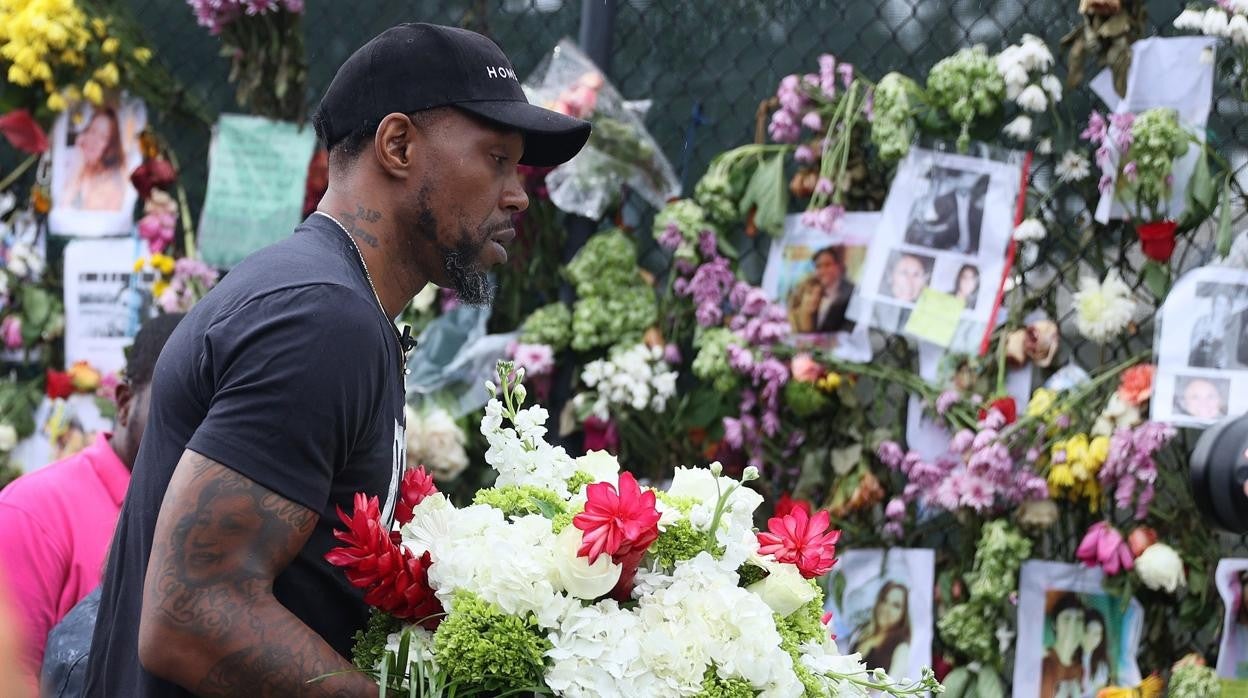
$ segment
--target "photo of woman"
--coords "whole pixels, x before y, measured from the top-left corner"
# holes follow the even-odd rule
[[[1046,627],[1051,631],[1052,640],[1047,643],[1042,665],[1040,698],[1081,698],[1085,676],[1082,660],[1082,652],[1085,629],[1085,609],[1075,594],[1066,592],[1050,592],[1049,597],[1050,608],[1046,614]]]
[[[1085,613],[1085,624],[1082,644],[1083,696],[1095,696],[1100,689],[1109,685],[1110,675],[1109,655],[1107,648],[1106,625],[1103,614],[1093,608],[1086,608]]]
[[[788,311],[790,323],[794,331],[800,333],[829,333],[850,330],[853,324],[846,320],[846,311],[855,286],[846,278],[845,247],[839,244],[824,247],[816,252],[811,259],[815,269],[789,292]]]
[[[1179,376],[1176,382],[1174,402],[1176,413],[1204,421],[1215,421],[1227,415],[1228,398],[1230,383],[1228,379],[1210,378],[1195,376]]]
[[[904,676],[908,666],[911,635],[909,611],[909,590],[899,582],[889,581],[882,586],[878,592],[868,620],[857,628],[850,642],[850,651],[861,653],[865,664],[869,668],[883,668],[892,676]]]
[[[979,294],[980,284],[980,275],[977,267],[970,264],[963,264],[957,273],[951,293],[956,297],[964,301],[966,309],[973,309]]]
[[[113,211],[119,210],[123,204],[128,180],[123,169],[124,159],[119,122],[115,110],[105,107],[95,111],[82,130],[72,137],[78,153],[78,169],[70,178],[62,193],[68,205],[76,209],[94,211],[102,210]]]
[[[129,180],[129,175],[142,159],[138,136],[146,124],[146,114],[143,102],[136,100],[124,100],[119,103],[94,107],[85,103],[65,113],[57,121],[52,132],[52,209],[49,222],[53,234],[74,236],[98,236],[128,233],[133,228],[138,195]]]

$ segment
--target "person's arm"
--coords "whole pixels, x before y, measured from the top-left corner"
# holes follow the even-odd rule
[[[64,537],[44,527],[23,507],[0,503],[0,556],[7,576],[5,580],[13,612],[19,618],[18,631],[22,638],[20,657],[23,671],[34,684],[37,680],[43,657],[47,635],[58,619],[56,615],[59,598],[68,576],[70,554],[63,543]]]
[[[273,597],[273,581],[308,541],[319,515],[276,494],[219,463],[187,449],[177,465],[159,513],[144,586],[139,638],[139,659],[146,670],[202,696],[377,696],[377,684],[361,673],[347,673],[309,685],[308,680],[321,675],[353,669],[352,665]]]

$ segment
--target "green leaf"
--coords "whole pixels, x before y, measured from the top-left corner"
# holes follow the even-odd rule
[[[980,670],[975,683],[974,694],[979,698],[1004,698],[1004,683],[1001,677],[995,670],[988,668],[984,668]]]
[[[539,511],[543,517],[552,520],[561,512],[553,504],[535,497],[530,497],[530,500]]]
[[[740,258],[740,254],[736,247],[724,235],[720,235],[717,239],[719,249],[722,255],[732,260],[737,260]]]
[[[965,694],[970,682],[971,676],[968,670],[964,667],[957,667],[950,671],[946,676],[943,682],[945,689],[943,696],[946,698],[962,698]]]
[[[794,485],[792,497],[802,499],[811,499],[816,491],[825,484],[825,468],[827,452],[821,449],[816,449],[806,453],[803,458],[800,474],[797,481]]]
[[[828,582],[829,590],[829,595],[835,603],[837,608],[843,608],[843,603],[844,593],[847,583],[846,579],[843,573],[838,570],[831,575]]]
[[[1181,224],[1183,228],[1193,228],[1209,216],[1218,194],[1216,183],[1210,173],[1207,159],[1202,151],[1196,167],[1189,181],[1187,193],[1187,206]]]
[[[833,471],[838,475],[845,475],[853,469],[858,466],[862,459],[863,451],[863,444],[859,442],[842,447],[832,449],[830,455],[830,460]]]
[[[1229,172],[1225,177],[1223,189],[1219,204],[1220,212],[1215,236],[1218,254],[1223,257],[1228,256],[1233,240],[1233,227],[1231,197],[1231,175]]]
[[[724,403],[718,396],[717,392],[707,387],[701,387],[689,395],[689,408],[685,415],[684,422],[686,426],[696,428],[706,428],[720,416],[720,410]]]
[[[782,232],[788,205],[788,190],[785,185],[784,174],[785,151],[779,151],[774,155],[760,163],[750,180],[740,204],[740,211],[743,215],[748,213],[751,208],[755,208],[754,223],[757,228],[774,236],[778,235]]]
[[[1156,299],[1160,301],[1166,297],[1170,286],[1170,275],[1168,269],[1155,261],[1149,260],[1145,265],[1143,271],[1143,276],[1144,282]]]

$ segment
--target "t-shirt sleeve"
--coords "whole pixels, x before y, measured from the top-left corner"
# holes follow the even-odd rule
[[[398,364],[390,367],[395,376],[386,376],[386,337],[376,309],[344,286],[315,285],[275,292],[249,302],[209,328],[202,339],[203,351],[198,377],[210,399],[206,415],[186,447],[237,472],[272,491],[317,513],[324,511],[336,471],[344,466],[355,444],[375,427],[385,379],[398,380]]]

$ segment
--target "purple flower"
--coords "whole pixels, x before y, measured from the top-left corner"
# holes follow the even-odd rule
[[[683,236],[679,228],[675,222],[669,222],[660,236],[657,241],[660,246],[669,251],[675,251],[683,241]]]
[[[894,497],[887,503],[885,510],[885,515],[888,520],[899,520],[905,518],[906,508],[905,504],[901,499]]]
[[[831,180],[825,177],[820,177],[817,181],[814,191],[817,194],[823,194],[828,195],[832,194],[834,190],[834,186]]]
[[[784,109],[774,112],[767,128],[772,141],[780,143],[795,143],[800,138],[801,130],[792,113]]]
[[[949,449],[951,453],[960,454],[966,453],[970,449],[975,438],[975,433],[968,429],[963,429],[955,433],[950,442]]]
[[[1089,116],[1088,125],[1080,135],[1080,138],[1087,140],[1095,144],[1100,144],[1105,138],[1107,131],[1107,124],[1103,116],[1097,110],[1092,110]]]
[[[958,400],[961,397],[959,392],[951,389],[943,392],[936,398],[935,409],[938,414],[943,416]]]
[[[995,427],[989,427],[982,430],[974,436],[971,446],[971,450],[978,451],[984,449],[995,441],[999,435]]]
[[[969,507],[980,513],[984,512],[992,506],[994,500],[995,488],[989,483],[979,478],[967,477],[962,487],[961,500],[962,505]]]
[[[801,79],[796,75],[789,75],[782,79],[778,87],[776,95],[782,111],[787,112],[789,119],[796,125],[795,115],[800,113],[805,109],[808,100],[801,92]]]
[[[754,287],[749,290],[740,306],[740,312],[748,316],[757,316],[765,309],[770,302],[766,293],[760,288]]]
[[[1138,178],[1138,165],[1134,160],[1126,164],[1123,169],[1123,173],[1128,182],[1135,182]]]
[[[801,447],[804,443],[806,439],[806,433],[799,429],[791,432],[788,442],[787,449],[795,450]]]
[[[817,59],[820,75],[834,75],[836,70],[837,62],[836,58],[831,54],[821,54]]]
[[[717,253],[717,240],[714,232],[709,230],[704,230],[699,233],[698,243],[699,251],[704,258],[714,258]]]
[[[688,290],[689,282],[687,278],[679,277],[673,281],[673,290],[676,295],[680,296],[684,296],[688,295]]]
[[[902,524],[896,521],[892,521],[885,523],[882,529],[883,535],[890,538],[897,539],[901,538],[904,533],[904,528]]]
[[[836,69],[838,74],[845,89],[848,89],[853,82],[854,78],[854,68],[852,64],[846,63],[841,63]]]
[[[779,431],[780,425],[780,419],[778,413],[772,410],[768,410],[764,412],[762,419],[763,431],[768,436],[773,436]]]
[[[802,125],[812,131],[818,132],[823,130],[823,123],[820,115],[816,110],[811,110],[804,115],[801,121]]]
[[[729,417],[723,417],[724,435],[724,440],[732,449],[740,449],[744,441],[744,437],[741,420]]]
[[[727,359],[730,367],[739,373],[746,374],[752,374],[754,367],[754,358],[752,352],[734,344],[729,344],[726,349]]]
[[[753,288],[749,283],[738,281],[733,286],[729,294],[729,304],[735,307],[739,307],[743,305],[746,297]]]
[[[799,146],[795,149],[794,156],[795,161],[802,164],[808,164],[812,163],[816,160],[816,156],[813,150],[807,145],[804,144]]]
[[[690,261],[679,257],[675,262],[675,268],[678,274],[682,276],[687,276],[694,272],[696,266]]]
[[[721,309],[716,303],[700,303],[695,312],[695,318],[699,325],[703,327],[710,327],[717,326],[721,323],[723,314]]]
[[[1119,152],[1126,153],[1132,142],[1132,126],[1135,119],[1135,115],[1129,112],[1120,114],[1110,114],[1109,119],[1113,136],[1115,145]]]
[[[678,365],[681,363],[682,359],[681,353],[678,346],[673,343],[667,343],[664,348],[664,361],[670,365]]]
[[[893,441],[884,441],[878,446],[876,455],[881,462],[893,468],[897,468],[900,464],[903,457],[903,453],[899,445]]]
[[[1103,144],[1095,151],[1095,160],[1098,167],[1103,171],[1108,171],[1112,163],[1112,152],[1107,144]]]

